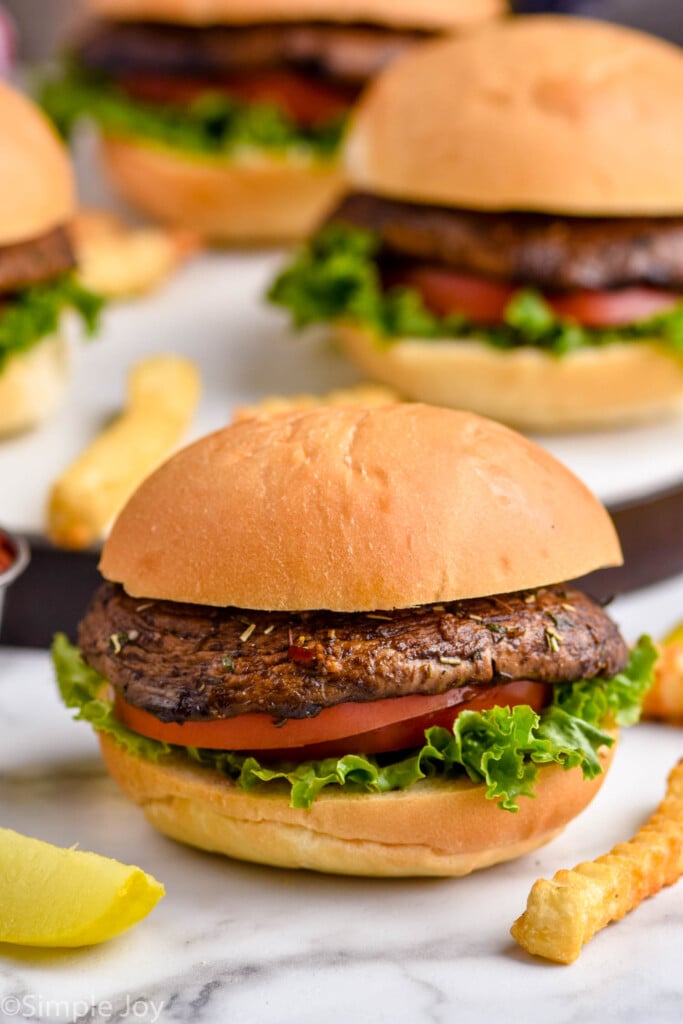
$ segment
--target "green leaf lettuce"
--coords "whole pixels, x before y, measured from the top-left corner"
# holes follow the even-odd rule
[[[335,157],[342,137],[346,119],[341,116],[314,128],[302,128],[274,104],[262,103],[247,104],[218,93],[207,93],[186,106],[146,103],[132,98],[113,81],[90,73],[72,62],[58,75],[42,83],[39,98],[42,106],[62,135],[68,137],[76,123],[83,118],[92,118],[105,133],[118,137],[130,138],[181,151],[190,156],[205,157],[224,157],[240,149],[254,149],[283,154],[294,149],[303,155],[326,161]]]
[[[81,286],[70,272],[50,281],[28,287],[11,296],[7,304],[0,309],[0,371],[11,356],[23,353],[58,329],[61,315],[65,310],[70,309],[77,313],[84,323],[87,333],[92,334],[96,328],[102,303],[99,297]]]
[[[332,222],[324,227],[299,249],[292,261],[276,279],[269,291],[269,300],[288,309],[296,326],[344,321],[359,324],[371,330],[376,336],[378,344],[388,344],[405,337],[436,341],[450,338],[479,340],[506,351],[527,345],[560,356],[577,350],[632,340],[655,340],[673,355],[683,358],[683,302],[656,316],[619,328],[587,328],[557,315],[538,292],[522,288],[511,298],[501,324],[492,326],[477,324],[460,315],[438,316],[429,310],[416,290],[401,286],[384,289],[377,262],[381,242],[372,232],[340,222]]]
[[[452,730],[434,726],[425,732],[425,744],[418,749],[374,756],[350,755],[315,761],[262,764],[253,755],[170,745],[139,736],[116,719],[111,701],[104,698],[105,678],[84,663],[79,650],[59,633],[53,644],[53,660],[61,696],[66,706],[76,710],[76,718],[90,722],[96,730],[109,734],[131,754],[156,761],[172,756],[186,756],[208,768],[225,773],[246,791],[265,784],[287,785],[292,807],[308,808],[325,787],[342,787],[354,793],[379,793],[403,789],[422,779],[435,777],[456,778],[466,774],[473,782],[486,784],[488,798],[497,800],[504,810],[517,811],[519,796],[532,797],[540,765],[557,764],[567,769],[579,766],[586,778],[593,778],[601,772],[598,749],[612,745],[613,739],[605,729],[636,721],[644,694],[650,686],[657,651],[649,637],[642,637],[633,650],[627,669],[608,680],[579,681],[555,686],[553,704],[539,716],[529,706],[497,707],[482,712],[464,711],[457,717]]]

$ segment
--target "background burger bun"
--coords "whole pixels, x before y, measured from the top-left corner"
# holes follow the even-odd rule
[[[498,21],[460,37],[429,43],[396,62],[372,85],[358,111],[347,147],[347,167],[355,188],[411,201],[494,210],[538,210],[580,215],[683,214],[683,55],[678,47],[636,31],[597,21],[546,15]]]
[[[102,17],[126,20],[147,20],[202,25],[229,23],[257,24],[261,22],[331,21],[345,23],[371,23],[403,28],[418,28],[441,30],[472,23],[503,13],[506,7],[505,0],[342,0],[227,0],[90,0],[90,10]]]
[[[52,127],[35,104],[0,81],[0,121],[2,125],[2,141],[0,145],[0,247],[30,241],[69,223],[75,211],[75,186],[70,162],[66,151]],[[56,334],[45,338],[25,352],[11,355],[0,372],[0,437],[32,428],[50,415],[60,401],[66,384],[68,358],[66,341]]]
[[[485,787],[466,780],[423,780],[405,790],[376,795],[323,791],[309,809],[292,809],[285,793],[246,793],[220,773],[187,762],[153,763],[129,753],[104,733],[99,736],[106,767],[126,795],[143,809],[149,823],[170,837],[199,848],[258,863],[349,875],[389,877],[408,876],[459,876],[524,854],[550,841],[590,803],[602,784],[615,748],[601,751],[603,774],[588,782],[577,768],[565,772],[559,765],[540,768],[534,800],[521,798],[518,814],[503,812],[495,801],[485,800]]]
[[[615,342],[599,348],[584,348],[562,358],[529,346],[505,351],[475,340],[448,340],[396,339],[389,345],[381,343],[372,332],[359,326],[340,325],[335,330],[345,352],[370,378],[386,383],[410,399],[458,408],[464,407],[529,431],[557,432],[593,427],[604,428],[666,416],[683,405],[683,361],[668,354],[655,338],[647,342]]]
[[[0,437],[21,432],[37,425],[50,416],[60,404],[67,382],[69,363],[67,341],[55,333],[42,339],[25,352],[16,354],[9,357],[0,374]]]
[[[0,122],[2,126],[2,142],[0,146],[0,246],[31,240],[67,223],[73,215],[75,204],[75,187],[70,163],[66,151],[51,125],[34,103],[0,81]]]
[[[601,504],[574,475],[545,450],[503,426],[469,413],[420,405],[402,404],[370,407],[330,407],[245,420],[209,436],[182,450],[146,479],[120,514],[104,547],[100,567],[105,578],[118,582],[134,597],[269,610],[329,609],[343,611],[386,609],[510,592],[578,577],[598,567],[621,563],[621,552],[613,524]]]
[[[163,222],[193,230],[211,241],[235,244],[260,244],[298,239],[313,230],[343,193],[345,178],[336,161],[317,162],[312,160],[259,157],[241,161],[197,158],[127,140],[103,139],[103,162],[113,183],[125,199],[138,209]]]

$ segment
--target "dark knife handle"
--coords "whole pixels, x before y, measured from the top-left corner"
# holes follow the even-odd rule
[[[3,618],[0,624],[0,644],[28,647],[48,648],[55,632],[64,631],[74,640],[77,624],[101,578],[98,571],[99,551],[74,552],[57,549],[41,538],[28,537],[32,550],[31,561],[26,570],[7,591]]]
[[[579,586],[592,596],[602,601],[621,594],[630,592],[683,573],[683,483],[668,489],[642,498],[616,504],[609,508],[622,544],[624,562],[622,566],[597,571],[577,581]]]

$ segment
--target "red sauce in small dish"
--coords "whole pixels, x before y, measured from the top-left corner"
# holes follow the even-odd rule
[[[16,553],[14,547],[6,536],[0,530],[0,575],[7,571],[12,565],[16,558]]]

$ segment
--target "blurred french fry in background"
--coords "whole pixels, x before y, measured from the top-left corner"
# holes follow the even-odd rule
[[[104,537],[111,521],[143,479],[175,449],[189,426],[199,399],[201,384],[199,372],[191,361],[177,356],[159,355],[142,359],[129,370],[125,408],[121,415],[96,438],[56,481],[50,492],[47,514],[47,532],[53,543],[64,548],[81,549],[96,543]]]
[[[654,684],[644,699],[643,714],[646,718],[666,721],[672,724],[683,725],[683,623],[669,633],[662,642],[660,649],[660,656],[656,665]]]
[[[71,236],[77,257],[79,278],[85,287],[109,299],[125,298],[147,293],[161,287],[168,280],[184,261],[200,248],[199,237],[186,230],[157,227],[136,228],[128,226],[118,217],[108,212],[92,209],[82,209],[71,224]]]
[[[620,919],[662,888],[676,882],[683,873],[683,760],[670,772],[665,798],[651,817],[632,839],[614,847],[611,852],[591,862],[584,862],[572,870],[559,870],[551,880],[539,879],[532,888],[525,913],[512,925],[511,934],[529,953],[560,963],[569,964],[577,959],[584,944],[609,923]]]
[[[288,396],[268,396],[253,405],[241,406],[236,408],[233,414],[233,421],[237,422],[257,416],[265,416],[293,410],[310,408],[322,405],[375,405],[392,404],[402,400],[398,393],[389,387],[367,383],[363,383],[345,388],[339,388],[320,395],[305,393]]]

